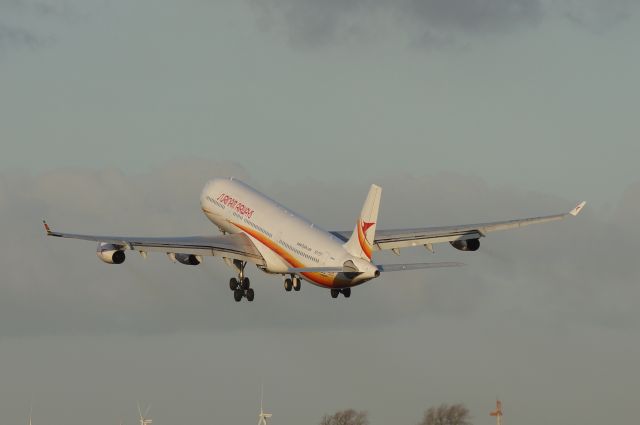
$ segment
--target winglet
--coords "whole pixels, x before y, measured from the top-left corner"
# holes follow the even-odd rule
[[[575,217],[576,216],[579,214],[586,204],[586,201],[582,201],[572,210],[568,213],[571,215]]]
[[[49,237],[52,233],[52,232],[49,226],[46,221],[46,220],[43,219],[43,224],[46,232]]]

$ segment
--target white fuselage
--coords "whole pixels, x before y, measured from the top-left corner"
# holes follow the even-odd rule
[[[244,233],[250,238],[265,259],[264,271],[269,273],[286,274],[289,269],[296,268],[333,267],[341,268],[346,261],[352,261],[362,273],[355,277],[347,277],[344,273],[326,272],[303,272],[299,274],[306,280],[319,286],[339,288],[354,286],[373,278],[378,269],[369,262],[348,253],[343,245],[345,241],[322,229],[251,187],[235,179],[220,178],[209,181],[204,188],[201,195],[201,207],[208,219],[218,226],[221,231],[227,233]]]

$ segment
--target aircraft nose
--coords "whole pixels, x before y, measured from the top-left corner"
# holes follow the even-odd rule
[[[200,199],[201,203],[201,205],[205,205],[207,196],[212,196],[215,184],[215,180],[209,180],[205,185],[201,193]]]

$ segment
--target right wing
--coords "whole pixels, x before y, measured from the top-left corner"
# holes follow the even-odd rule
[[[144,253],[153,251],[157,252],[191,254],[201,256],[218,256],[252,262],[260,265],[264,265],[264,259],[248,236],[243,233],[214,236],[163,237],[104,236],[64,233],[52,231],[46,222],[43,223],[48,236],[92,241],[116,245],[124,249],[140,251]]]
[[[568,213],[529,218],[495,222],[453,226],[387,230],[377,230],[373,244],[373,250],[397,250],[401,248],[420,246],[425,246],[430,249],[432,244],[482,238],[489,232],[518,228],[534,224],[543,223],[560,220],[570,216],[577,216],[587,202],[582,202]],[[330,232],[335,236],[345,241],[349,239],[352,232]]]

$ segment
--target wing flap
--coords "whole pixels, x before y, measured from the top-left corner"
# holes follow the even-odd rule
[[[474,230],[475,231],[459,232],[453,232],[449,234],[429,236],[429,235],[412,234],[410,233],[405,235],[399,233],[383,239],[378,240],[374,243],[378,250],[387,250],[401,248],[420,246],[430,244],[434,244],[459,240],[476,239],[484,236],[484,234]]]

